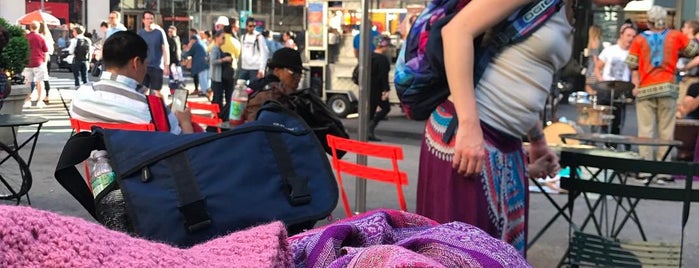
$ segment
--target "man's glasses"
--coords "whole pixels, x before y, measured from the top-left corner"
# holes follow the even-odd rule
[[[248,28],[252,28],[256,27],[256,25],[247,25]]]
[[[304,73],[302,71],[300,72],[294,72],[293,70],[286,68],[285,69],[286,71],[295,78],[299,78],[303,77]]]

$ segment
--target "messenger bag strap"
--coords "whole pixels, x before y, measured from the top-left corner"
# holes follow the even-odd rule
[[[311,195],[308,186],[308,177],[304,176],[300,176],[296,174],[293,164],[293,160],[287,146],[282,137],[282,133],[276,132],[266,132],[266,136],[268,140],[279,169],[285,192],[289,202],[293,206],[305,205],[311,202]]]
[[[175,186],[179,203],[178,208],[184,217],[185,221],[184,226],[189,233],[193,233],[207,228],[211,226],[212,221],[206,209],[206,201],[201,193],[195,176],[192,170],[188,159],[185,153],[182,152],[166,159],[168,165],[175,182]]]
[[[80,132],[71,137],[66,143],[61,154],[55,170],[54,176],[61,186],[67,190],[95,219],[96,217],[94,198],[87,184],[87,182],[79,172],[75,166],[86,160],[89,157],[92,150],[106,150],[101,135],[88,132]]]

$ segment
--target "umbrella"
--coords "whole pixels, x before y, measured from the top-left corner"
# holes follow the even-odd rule
[[[21,17],[17,20],[17,23],[24,25],[26,25],[32,23],[32,21],[44,22],[48,25],[59,25],[61,24],[58,18],[48,13],[44,12],[40,10],[35,10],[35,11],[28,13]]]

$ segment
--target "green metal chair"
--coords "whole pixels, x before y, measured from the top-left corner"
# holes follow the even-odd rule
[[[692,190],[692,177],[699,172],[699,164],[683,162],[660,162],[589,155],[582,152],[572,152],[564,151],[561,155],[561,166],[569,166],[573,171],[579,167],[597,168],[604,171],[604,178],[582,179],[576,172],[571,173],[571,178],[561,178],[561,187],[569,191],[569,217],[573,218],[575,199],[582,195],[589,212],[580,226],[574,221],[569,225],[569,246],[568,251],[559,265],[566,264],[571,266],[600,267],[680,267],[682,263],[682,256],[685,227],[689,216],[691,202],[699,202],[699,190]],[[640,200],[656,200],[682,202],[681,225],[681,239],[680,243],[650,242],[646,241],[641,222],[635,211]],[[629,173],[642,173],[680,175],[685,177],[684,188],[653,187],[653,185],[639,186],[625,184]],[[629,241],[616,238],[621,230],[630,219],[638,226],[644,241]],[[586,228],[591,222],[595,232],[590,233]],[[610,210],[607,196],[612,197]],[[600,195],[596,198],[591,198],[591,193]]]

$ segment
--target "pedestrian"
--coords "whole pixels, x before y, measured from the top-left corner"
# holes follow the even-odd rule
[[[699,60],[699,56],[693,58],[681,57],[678,61],[677,67],[680,76],[678,104],[678,109],[681,107],[683,99],[690,85],[699,82]],[[689,20],[684,22],[683,26],[681,30],[690,40],[692,42],[699,42],[697,38],[699,35],[699,21],[695,20]]]
[[[217,20],[215,25],[215,29],[216,33],[221,30],[225,35],[223,44],[219,46],[223,53],[226,53],[232,56],[231,67],[236,70],[239,56],[240,56],[241,44],[239,40],[235,38],[232,31],[232,27],[230,27],[230,22],[228,18],[224,16],[219,16]]]
[[[675,117],[677,110],[678,86],[676,82],[676,64],[680,54],[690,58],[697,54],[699,47],[680,31],[669,29],[666,23],[667,11],[659,6],[653,6],[647,12],[649,29],[636,36],[631,45],[626,62],[632,71],[632,80],[636,87],[632,92],[636,98],[636,106],[638,126],[638,137],[653,138],[657,130],[659,139],[674,140]],[[662,161],[667,147],[660,147],[653,155],[653,148],[646,146],[639,146],[639,154],[646,160]]]
[[[206,60],[207,56],[207,51],[204,42],[200,38],[196,29],[190,29],[190,40],[188,45],[189,49],[182,54],[183,59],[191,57],[191,67],[190,72],[194,78],[195,88],[194,94],[200,94],[200,96],[207,96],[210,85],[209,74],[209,65]],[[196,87],[199,87],[200,91],[198,93]]]
[[[123,31],[127,30],[125,26],[121,23],[120,18],[121,20],[121,13],[117,11],[113,11],[109,13],[108,17],[108,21],[109,27],[106,33],[105,38],[105,39],[109,37],[113,34],[119,31]]]
[[[295,42],[295,33],[291,32],[292,31],[287,31],[282,34],[282,39],[284,47],[293,48],[291,49],[298,50],[298,48]]]
[[[80,25],[73,27],[72,32],[74,38],[70,40],[70,44],[68,48],[69,54],[73,55],[73,61],[71,67],[74,77],[76,87],[80,85],[82,80],[82,84],[87,83],[87,71],[88,65],[90,58],[90,48],[92,45],[90,40],[84,36],[84,28]]]
[[[227,36],[223,30],[216,32],[214,39],[214,44],[209,53],[209,72],[212,84],[211,85],[213,93],[213,98],[212,103],[218,104],[219,107],[224,108],[224,95],[227,104],[232,99],[233,83],[233,77],[230,72],[231,67],[232,58],[229,54],[222,52],[221,47],[226,41]]]
[[[384,54],[386,49],[391,45],[389,36],[379,36],[374,42],[376,48],[373,52],[371,58],[371,71],[369,109],[369,114],[370,122],[368,128],[368,140],[373,141],[381,141],[375,134],[375,130],[378,125],[387,115],[390,111],[390,104],[388,100],[389,90],[390,92],[389,79],[389,74],[391,65],[389,60]],[[376,112],[379,107],[380,111]]]
[[[629,52],[629,48],[633,39],[636,35],[636,31],[631,24],[625,24],[621,26],[617,43],[602,50],[597,57],[598,59],[595,65],[594,75],[596,76],[595,81],[618,81],[631,82],[631,71],[625,62]],[[617,92],[616,95],[617,100],[611,100],[611,91],[607,90],[603,91],[599,91],[597,85],[592,85],[593,89],[593,93],[597,95],[597,104],[604,105],[608,105],[613,107],[613,117],[610,132],[607,125],[601,127],[601,133],[611,132],[613,134],[620,134],[625,120],[626,103],[623,102],[626,96],[623,92]]]
[[[269,55],[267,46],[263,36],[255,31],[256,26],[256,22],[254,18],[251,17],[246,20],[246,32],[242,37],[241,44],[242,42],[240,79],[246,80],[250,83],[252,83],[256,80],[265,76],[265,69]]]
[[[142,17],[144,28],[138,31],[138,35],[144,39],[148,45],[147,72],[142,83],[142,85],[150,89],[152,94],[163,97],[161,92],[163,81],[163,75],[169,76],[169,68],[166,68],[170,65],[169,52],[169,47],[165,32],[158,26],[154,23],[155,15],[150,11],[144,11]]]
[[[48,75],[45,73],[46,53],[49,51],[45,40],[38,32],[40,25],[39,21],[34,21],[29,24],[29,31],[26,35],[29,45],[29,59],[27,64],[23,71],[23,76],[25,77],[27,85],[35,84],[35,89],[37,93],[37,106],[42,109],[45,105],[41,100],[44,77]],[[27,95],[24,107],[31,107],[31,97]]]
[[[597,82],[597,77],[595,73],[595,65],[599,59],[598,56],[602,48],[602,30],[600,26],[596,25],[591,25],[588,30],[588,40],[586,50],[587,62],[585,74],[585,90],[589,95],[594,95],[597,93],[593,87]]]
[[[168,52],[170,55],[170,63],[169,67],[170,71],[170,79],[173,80],[175,87],[170,89],[180,88],[184,82],[183,72],[181,65],[181,56],[182,54],[180,38],[177,34],[177,28],[172,24],[168,29],[168,35],[167,39],[169,48]]]
[[[530,1],[472,1],[461,10],[441,29],[444,51],[444,61],[450,96],[445,102],[439,105],[428,120],[420,154],[416,212],[442,223],[457,221],[469,223],[514,246],[522,255],[526,256],[528,199],[528,178],[526,174],[526,162],[521,137],[527,135],[530,143],[529,162],[546,165],[545,175],[555,175],[559,168],[557,156],[549,149],[545,141],[539,116],[553,82],[553,73],[565,65],[571,56],[573,26],[572,1],[564,1],[564,5],[526,39],[502,49],[487,67],[479,81],[474,84],[474,37],[479,36]],[[458,124],[449,124],[458,119]]]
[[[49,100],[50,82],[49,82],[51,66],[51,57],[54,53],[55,49],[55,43],[52,35],[46,23],[42,22],[40,25],[38,33],[44,38],[48,50],[45,56],[45,61],[43,65],[45,75],[43,81],[45,91],[45,95],[42,101],[44,104],[48,104]],[[40,99],[40,95],[37,99],[38,100]]]

